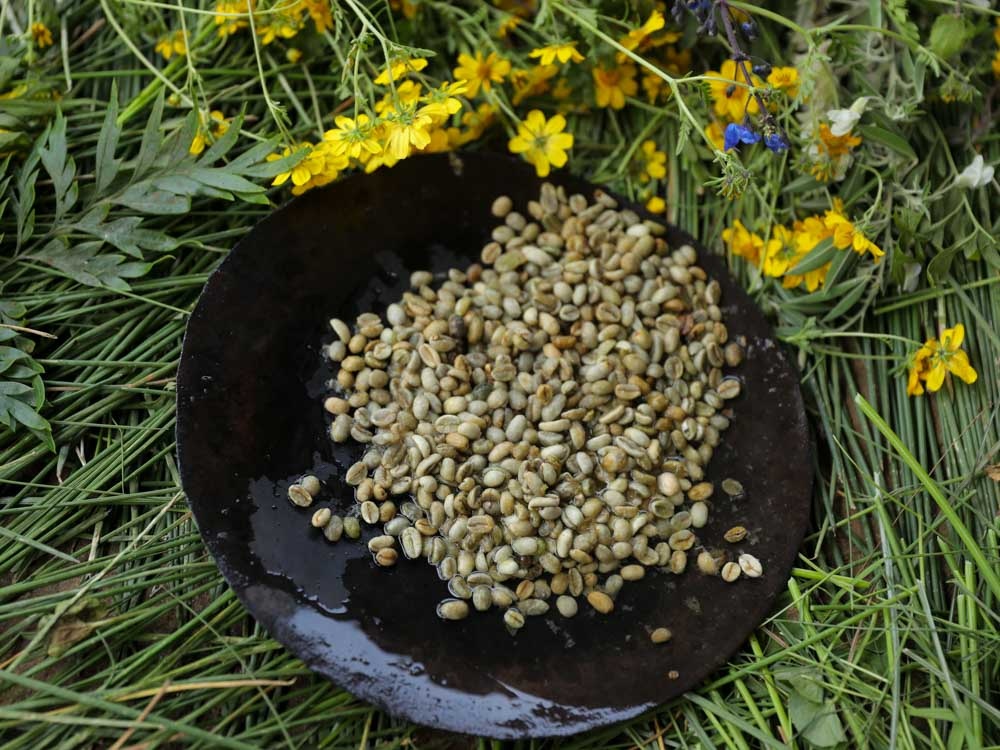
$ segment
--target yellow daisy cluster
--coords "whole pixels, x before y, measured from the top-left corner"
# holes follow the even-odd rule
[[[312,21],[316,33],[322,33],[334,27],[329,0],[276,0],[267,8],[258,7],[257,0],[217,0],[214,7],[214,20],[218,36],[224,39],[250,27],[250,20],[252,15],[254,28],[262,45],[269,45],[279,39],[292,39]],[[156,51],[161,51],[158,43]]]
[[[744,258],[753,265],[760,267],[766,276],[782,279],[782,285],[786,288],[805,287],[810,293],[823,286],[831,263],[801,274],[788,273],[824,240],[829,240],[837,250],[851,250],[860,255],[870,255],[877,264],[884,255],[884,251],[864,234],[848,217],[840,200],[835,199],[832,207],[822,215],[815,215],[794,221],[792,227],[777,225],[772,227],[767,240],[750,230],[738,219],[722,233],[723,240],[733,254]]]
[[[489,94],[494,87],[509,83],[511,87],[511,101],[517,107],[527,98],[553,91],[552,80],[559,74],[561,67],[582,61],[583,57],[576,49],[574,42],[566,42],[535,49],[530,54],[530,58],[539,60],[538,65],[523,69],[513,69],[509,61],[494,51],[486,55],[478,51],[473,55],[460,53],[454,75],[468,81],[470,99],[478,94]],[[512,153],[520,155],[534,166],[539,176],[547,176],[553,168],[561,168],[568,160],[567,152],[573,145],[573,134],[565,132],[568,123],[563,115],[557,114],[548,119],[540,109],[532,109],[517,125],[517,133],[508,141],[508,148]],[[467,141],[457,140],[455,146]],[[565,96],[568,92],[564,90],[559,94]],[[553,95],[560,89],[558,83]]]
[[[326,131],[319,143],[303,142],[268,158],[275,160],[306,149],[306,156],[291,169],[276,176],[272,185],[292,184],[291,192],[296,195],[333,181],[346,170],[357,169],[369,173],[381,167],[389,167],[413,154],[445,151],[479,138],[494,123],[496,112],[490,103],[482,103],[475,109],[460,113],[464,105],[463,97],[469,97],[473,82],[462,78],[427,90],[421,82],[410,78],[428,65],[425,58],[401,58],[392,61],[375,79],[374,83],[387,89],[381,99],[374,104],[374,117],[364,112],[352,117],[344,115],[334,117],[334,127]],[[477,90],[484,91],[505,73],[494,58],[487,69],[460,64],[458,69],[483,75],[477,82]]]
[[[516,107],[527,98],[548,94],[565,105],[560,108],[566,110],[573,91],[567,66],[582,63],[586,60],[574,41],[562,41],[531,50],[528,58],[539,61],[534,67],[510,69],[510,81],[513,87],[512,102]],[[589,68],[595,106],[600,108],[623,109],[628,98],[637,95],[641,86],[649,103],[669,96],[669,90],[659,76],[643,68],[642,74],[626,54],[619,51],[615,57],[599,61]],[[665,19],[661,10],[654,10],[643,24],[627,32],[619,41],[623,48],[641,55],[672,76],[680,77],[691,69],[691,52],[679,49],[671,45],[681,38],[677,31],[664,31]],[[524,9],[515,7],[511,15],[503,20],[497,30],[498,37],[505,40],[527,15]]]
[[[714,118],[706,127],[705,134],[718,151],[723,149],[725,127],[729,122],[742,123],[747,116],[757,115],[761,107],[753,95],[737,62],[733,60],[725,60],[718,71],[708,71],[705,75],[711,78],[709,87]],[[772,69],[767,78],[767,83],[773,90],[781,92],[789,98],[797,97],[800,80],[798,70],[792,67],[777,67]],[[755,88],[764,88],[764,82],[759,77],[751,73],[751,80]]]
[[[911,359],[908,373],[907,394],[913,396],[923,395],[925,391],[935,392],[941,388],[949,372],[968,384],[975,383],[979,376],[970,363],[967,353],[961,349],[965,333],[964,325],[960,323],[954,327],[943,330],[939,339],[929,337]]]
[[[691,69],[691,54],[689,50],[680,50],[673,46],[682,36],[678,31],[664,30],[666,23],[662,11],[655,8],[643,24],[627,32],[619,41],[622,47],[641,56],[672,77],[681,77]],[[626,96],[633,96],[637,93],[640,83],[636,81],[637,67],[623,51],[616,54],[615,65],[598,65],[593,70],[596,103],[598,107],[623,108]],[[670,90],[660,76],[644,67],[641,71],[641,86],[649,103],[669,97]]]

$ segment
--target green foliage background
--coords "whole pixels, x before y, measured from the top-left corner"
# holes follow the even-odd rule
[[[356,93],[369,102],[385,49],[426,49],[436,75],[446,75],[458,50],[504,48],[492,34],[501,13],[488,3],[423,2],[410,20],[376,0],[334,2],[332,31],[295,37],[304,61],[288,63],[280,46],[255,45],[249,32],[219,41],[211,3],[138,0],[0,3],[0,95],[0,150],[0,635],[0,738],[4,747],[454,747],[500,745],[483,740],[445,737],[392,719],[314,677],[249,620],[206,554],[179,488],[173,442],[173,379],[185,321],[207,276],[234,242],[287,195],[267,185],[299,157],[268,163],[266,155],[299,139],[318,139],[334,111]],[[568,119],[577,139],[568,168],[637,198],[642,191],[628,165],[642,137],[672,146],[666,185],[669,218],[721,251],[720,233],[736,216],[758,231],[808,212],[822,212],[838,194],[891,256],[879,266],[852,263],[837,283],[813,294],[780,289],[738,259],[732,265],[798,358],[819,449],[813,527],[783,598],[743,650],[697,691],[630,722],[564,741],[520,744],[574,748],[697,747],[981,748],[1000,745],[998,526],[1000,426],[1000,268],[997,188],[960,191],[951,182],[977,151],[993,164],[1000,156],[991,31],[999,12],[982,3],[943,0],[866,0],[851,2],[773,2],[754,9],[762,30],[754,54],[813,71],[814,96],[844,108],[860,95],[876,97],[855,165],[840,185],[815,184],[798,160],[807,142],[793,112],[780,115],[795,144],[791,155],[779,158],[759,148],[739,158],[752,178],[741,199],[727,201],[705,184],[724,170],[679,112],[678,99],[700,119],[708,106],[702,85],[680,82],[677,100],[610,113],[589,107],[585,91]],[[583,40],[591,59],[614,52],[606,43],[647,16],[649,5],[542,1],[511,56],[566,35]],[[969,329],[965,347],[980,377],[974,386],[951,382],[935,396],[907,398],[904,367],[915,343],[960,320]],[[196,158],[186,152],[199,122],[191,106],[236,117],[227,133]],[[695,74],[715,66],[727,54],[720,40],[697,40],[689,28],[683,42],[695,52]],[[192,53],[165,63],[152,50],[157,39],[185,24]],[[32,19],[51,27],[56,44],[41,50],[25,41]],[[504,122],[476,148],[505,147]]]

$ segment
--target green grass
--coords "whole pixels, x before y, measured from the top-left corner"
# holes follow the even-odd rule
[[[311,674],[252,622],[220,576],[202,544],[179,486],[174,439],[174,379],[184,326],[203,283],[233,241],[270,209],[196,196],[189,214],[149,217],[144,225],[180,241],[172,251],[148,254],[155,267],[124,290],[85,286],[15,247],[16,213],[0,214],[2,302],[23,304],[28,335],[43,375],[55,453],[25,429],[0,431],[0,743],[4,748],[139,747],[501,747],[487,740],[451,738],[392,719]],[[619,748],[1000,748],[999,482],[985,473],[1000,460],[1000,276],[986,262],[959,258],[941,283],[905,293],[894,286],[860,302],[852,313],[808,328],[836,303],[761,286],[757,272],[736,261],[733,267],[768,312],[799,362],[817,447],[813,524],[786,591],[744,648],[697,690],[635,720],[558,742],[506,743],[508,747]],[[142,32],[154,15],[176,24],[170,5],[79,0],[48,19],[57,38],[60,20],[71,34],[98,24],[90,41],[63,56],[57,47],[31,74],[33,82],[62,87],[68,142],[84,190],[90,189],[112,78],[121,91],[123,129],[118,153],[134,160],[159,84],[101,15],[107,7],[149,56],[155,32]],[[338,68],[288,66],[267,48],[259,59],[248,44],[225,56],[166,65],[162,73],[181,89],[233,114],[245,105],[247,117],[236,153],[276,130],[274,100],[287,105],[294,133],[315,135],[314,112],[330,112],[344,96]],[[712,166],[685,153],[671,156],[668,196],[673,219],[714,248],[731,217],[774,212],[772,187],[787,178],[790,161],[769,162],[764,182],[735,204],[703,192]],[[576,124],[579,145],[569,167],[634,195],[617,146],[654,126],[667,143],[678,138],[678,119],[644,111],[638,119],[581,117]],[[968,326],[965,347],[980,376],[973,387],[951,381],[936,395],[912,399],[897,368],[910,351],[903,339],[920,341],[939,324]],[[52,102],[38,99],[19,116],[30,143],[51,119]],[[38,183],[37,226],[46,226],[58,209],[45,176]],[[989,228],[988,212],[997,213],[995,191],[974,211]],[[943,114],[918,126],[943,132],[955,123]],[[165,129],[174,129],[187,110],[168,108]],[[915,184],[938,178],[922,164]],[[876,189],[875,182],[851,186],[859,194]],[[0,19],[11,33],[11,10]],[[998,152],[995,134],[985,144]]]

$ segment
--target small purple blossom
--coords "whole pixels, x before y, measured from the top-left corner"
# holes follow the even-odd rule
[[[764,143],[767,148],[773,152],[778,153],[787,150],[790,146],[789,141],[782,132],[774,132],[764,136]]]
[[[726,126],[724,133],[724,150],[728,151],[741,143],[748,144],[753,144],[758,142],[761,138],[760,134],[745,126],[735,123],[731,123]]]

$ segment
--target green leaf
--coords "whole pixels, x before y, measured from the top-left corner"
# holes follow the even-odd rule
[[[190,198],[163,190],[157,190],[150,183],[144,182],[132,186],[114,200],[118,203],[140,212],[152,214],[184,214],[190,210]]]
[[[202,183],[194,179],[187,173],[179,173],[155,177],[149,180],[153,187],[181,196],[191,197],[202,196],[232,201],[234,196],[231,192],[218,189]]]
[[[95,175],[96,195],[100,196],[114,180],[118,173],[122,161],[114,158],[121,130],[117,123],[118,111],[118,94],[117,83],[113,80],[111,91],[103,125],[99,134],[95,158]]]
[[[860,132],[865,139],[880,143],[906,158],[914,161],[918,160],[917,154],[906,140],[902,136],[885,129],[872,125],[868,125],[860,127]]]
[[[26,428],[51,450],[55,449],[49,422],[38,412],[44,403],[45,391],[40,375],[43,370],[42,366],[31,357],[30,353],[34,345],[33,341],[10,328],[0,328],[0,341],[5,342],[0,348],[0,425],[14,432],[20,427]],[[25,307],[18,303],[0,300],[0,321],[10,325],[24,325]]]
[[[833,747],[845,742],[847,738],[840,719],[833,701],[828,700],[823,704],[821,709],[815,716],[810,724],[802,733],[803,738],[816,747]]]
[[[208,169],[196,166],[190,173],[191,178],[204,185],[222,190],[243,193],[250,193],[263,192],[263,188],[237,175],[229,173],[226,169]]]
[[[677,141],[674,154],[679,156],[683,153],[688,144],[692,128],[691,124],[686,120],[681,120]]]
[[[940,251],[931,259],[927,265],[927,273],[932,279],[940,281],[947,276],[954,260],[962,249],[961,245],[957,243],[951,247]]]
[[[833,245],[832,239],[828,238],[818,243],[796,266],[788,270],[787,274],[796,275],[801,275],[807,272],[815,270],[832,261],[838,251]]]
[[[852,308],[861,298],[867,289],[867,278],[861,277],[851,281],[853,288],[845,294],[841,295],[836,305],[822,318],[822,322],[828,323],[834,320]]]
[[[160,152],[163,138],[161,129],[164,100],[162,89],[160,94],[155,101],[144,130],[138,154],[133,170],[133,179],[141,178],[151,168]]]
[[[57,110],[56,116],[48,133],[45,144],[39,151],[41,162],[52,180],[56,201],[56,214],[54,224],[58,223],[61,218],[76,202],[78,195],[78,186],[76,182],[76,168],[74,158],[68,155],[66,136],[66,121],[61,110]]]
[[[38,167],[41,157],[41,149],[48,136],[48,128],[37,140],[19,170],[17,180],[17,189],[13,198],[17,220],[17,248],[19,249],[34,234],[35,218],[34,204],[36,196],[35,187],[39,171]]]
[[[104,241],[83,242],[69,248],[61,239],[53,239],[39,251],[28,256],[51,266],[78,282],[87,286],[104,287],[124,291],[130,288],[126,279],[142,277],[153,267],[151,263],[126,262],[125,257],[117,254],[97,254]]]
[[[794,193],[809,192],[821,188],[824,184],[819,182],[810,174],[802,174],[782,187],[782,193]]]
[[[290,170],[305,158],[309,151],[308,147],[299,149],[288,155],[271,161],[261,161],[274,150],[271,144],[259,144],[231,163],[230,167],[246,177],[251,177],[269,179],[277,175]],[[256,155],[261,154],[257,164],[245,167],[241,165],[237,166],[237,162],[251,154]],[[264,145],[269,147],[265,150],[261,150]]]
[[[243,121],[243,117],[241,114],[231,122],[225,132],[207,148],[199,158],[197,163],[202,167],[209,167],[229,152],[229,151],[237,141]]]
[[[183,163],[191,163],[194,157],[189,150],[198,128],[197,112],[192,111],[182,119],[180,128],[173,131],[164,139],[160,147],[160,155],[157,162],[168,169],[177,167]]]
[[[847,272],[855,266],[854,262],[858,255],[852,252],[841,252],[836,255],[831,264],[824,281],[824,288],[828,290],[839,284]]]
[[[142,217],[124,217],[111,222],[95,224],[84,222],[75,225],[77,229],[101,239],[135,258],[142,259],[142,249],[149,249],[161,252],[170,251],[178,245],[178,241],[159,231],[140,228]]]
[[[0,346],[0,374],[2,374],[16,362],[21,359],[28,358],[28,353],[18,348],[10,346]]]
[[[929,47],[933,53],[944,59],[948,59],[962,51],[975,33],[975,27],[962,16],[942,12],[936,19],[931,29],[929,37]]]

